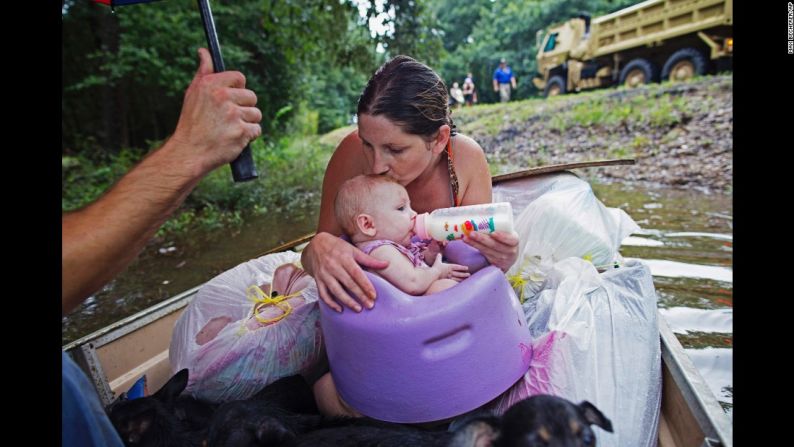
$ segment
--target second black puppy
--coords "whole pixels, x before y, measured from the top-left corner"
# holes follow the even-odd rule
[[[111,405],[107,410],[110,419],[126,446],[149,447],[171,446],[176,447],[190,447],[203,445],[214,410],[215,405],[187,396],[180,396],[188,381],[188,369],[183,369],[176,374],[153,395],[133,400],[121,400]]]
[[[296,375],[281,379],[267,386],[249,399],[225,403],[219,407],[210,426],[208,440],[209,447],[217,446],[222,447],[268,446],[288,445],[295,440],[297,435],[316,428],[324,418],[318,413],[311,389],[301,376]]]
[[[338,446],[365,445],[373,442],[380,446],[431,445],[443,446],[451,434],[441,431],[432,434],[414,427],[379,421],[367,418],[326,417],[319,414],[311,389],[301,376],[291,376],[274,382],[249,399],[242,401],[229,402],[219,407],[211,424],[208,440],[208,447],[250,447],[257,446],[282,447],[324,445]]]

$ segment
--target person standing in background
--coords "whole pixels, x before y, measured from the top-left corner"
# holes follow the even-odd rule
[[[458,108],[463,106],[464,100],[464,94],[459,86],[458,82],[453,82],[452,86],[450,89],[450,96],[451,100],[450,103],[453,108]]]
[[[473,81],[472,73],[469,72],[466,77],[463,84],[462,90],[465,106],[471,106],[477,102],[476,93],[476,88]]]
[[[506,59],[502,58],[498,67],[494,72],[493,83],[494,92],[499,92],[500,96],[500,102],[504,103],[510,101],[511,93],[511,88],[515,89],[517,84],[516,79],[510,67],[507,66]]]

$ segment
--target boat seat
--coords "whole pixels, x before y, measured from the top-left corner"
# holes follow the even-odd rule
[[[530,336],[522,310],[514,292],[500,269],[488,265],[452,288],[427,296],[411,296],[401,291],[379,276],[365,272],[377,291],[376,306],[358,313],[347,308],[340,314],[321,302],[320,307],[321,321],[330,367],[338,392],[345,402],[366,416],[385,421],[401,423],[418,423],[436,421],[456,416],[477,408],[490,401],[505,391],[527,371],[531,357]]]

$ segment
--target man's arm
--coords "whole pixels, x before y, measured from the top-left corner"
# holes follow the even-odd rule
[[[245,77],[239,72],[213,73],[211,58],[206,49],[199,49],[200,67],[186,92],[181,114],[175,132],[162,147],[149,155],[96,201],[84,208],[62,215],[62,313],[67,313],[123,270],[138,254],[160,226],[181,203],[202,177],[216,167],[234,160],[246,144],[261,133],[261,112],[255,108],[256,96],[252,91],[245,89]]]
[[[515,89],[517,85],[517,82],[515,76],[511,75],[511,80],[512,88]]]
[[[182,201],[196,184],[201,176],[200,172],[189,172],[192,168],[189,163],[181,163],[174,155],[174,149],[170,141],[166,145],[146,158],[100,199],[83,209],[62,215],[62,312],[66,314],[79,304],[86,297],[95,292],[119,273],[134,259],[159,227]]]

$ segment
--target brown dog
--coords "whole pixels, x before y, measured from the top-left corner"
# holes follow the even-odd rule
[[[595,406],[585,400],[577,405],[563,398],[547,395],[536,395],[519,402],[513,406],[500,418],[493,416],[485,416],[475,417],[455,431],[455,435],[449,444],[450,447],[484,447],[488,446],[499,447],[507,446],[516,447],[591,447],[596,445],[595,434],[589,425],[595,425],[612,433],[612,423]]]

